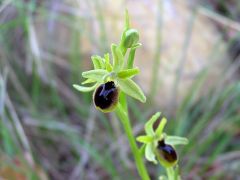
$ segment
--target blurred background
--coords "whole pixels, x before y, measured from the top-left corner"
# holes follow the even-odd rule
[[[139,179],[129,146],[120,123],[113,114],[103,114],[95,109],[92,103],[92,93],[78,93],[71,85],[82,81],[81,72],[91,68],[90,56],[96,54],[101,56],[110,51],[110,43],[118,43],[124,24],[124,10],[128,9],[132,26],[140,31],[140,42],[144,45],[137,50],[135,65],[140,68],[141,74],[135,78],[148,97],[147,103],[141,104],[128,97],[131,120],[135,136],[143,134],[143,127],[148,118],[158,110],[169,120],[166,129],[166,133],[188,137],[190,142],[187,146],[176,147],[180,158],[179,162],[182,179],[227,179],[231,180],[240,179],[240,58],[240,0],[189,0],[185,1],[177,0],[94,0],[90,1],[78,0],[0,0],[0,179],[14,180],[35,179],[74,180]],[[146,162],[149,171],[152,179],[158,179],[159,175],[165,173],[162,167]]]

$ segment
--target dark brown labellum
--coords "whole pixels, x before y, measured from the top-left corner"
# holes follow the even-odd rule
[[[177,154],[174,148],[170,145],[164,144],[166,143],[162,140],[158,142],[158,144],[157,148],[160,154],[159,155],[165,160],[169,163],[171,164],[172,162],[174,165],[177,160]]]
[[[99,109],[104,112],[109,112],[113,110],[116,105],[118,101],[119,91],[117,87],[116,86],[113,81],[109,81],[104,84],[100,85],[95,91],[94,96],[93,94],[93,99],[95,106]]]

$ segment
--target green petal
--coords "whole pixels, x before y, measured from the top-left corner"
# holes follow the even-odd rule
[[[116,71],[120,71],[118,70],[122,69],[124,63],[124,59],[123,55],[121,51],[118,47],[117,45],[113,44],[112,44],[111,48],[113,59],[113,70]]]
[[[113,69],[112,65],[110,64],[110,60],[109,53],[107,53],[104,55],[105,61],[106,70],[109,72],[111,72]]]
[[[91,79],[95,81],[101,82],[103,81],[103,77],[108,73],[106,70],[100,69],[96,69],[94,70],[86,71],[82,73],[82,76],[85,78]]]
[[[154,152],[152,151],[152,147],[151,143],[150,143],[146,145],[145,152],[145,156],[147,160],[152,162],[156,164],[157,164],[157,162]]]
[[[95,55],[91,57],[94,67],[94,69],[104,69],[105,67],[105,65],[104,60],[99,56]]]
[[[134,68],[132,69],[128,69],[120,71],[117,75],[118,77],[122,79],[131,78],[136,75],[140,72],[138,68]]]
[[[162,118],[156,130],[156,134],[159,139],[160,137],[167,122],[167,119],[166,118]]]
[[[176,145],[185,145],[189,143],[187,142],[189,142],[187,138],[176,136],[166,136],[164,140],[165,140],[165,143],[173,146]]]
[[[156,113],[155,113],[145,125],[145,131],[147,135],[154,136],[155,134],[153,129],[153,125],[158,118],[159,118],[161,114],[162,113],[158,112]]]
[[[140,87],[132,80],[130,79],[118,79],[118,83],[120,87],[120,91],[121,90],[126,94],[144,103],[145,101],[146,103],[146,98]]]
[[[141,136],[139,136],[137,137],[137,141],[141,142],[142,143],[149,143],[153,141],[153,137],[145,135]]]
[[[73,87],[79,91],[84,92],[88,92],[92,91],[96,88],[97,84],[94,85],[90,87],[86,87],[75,84],[73,84]]]

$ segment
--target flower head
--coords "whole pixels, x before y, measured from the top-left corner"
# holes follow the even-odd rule
[[[93,65],[93,70],[86,71],[82,73],[82,76],[87,79],[80,85],[74,84],[73,87],[78,90],[83,92],[87,92],[94,91],[93,100],[96,107],[100,110],[104,112],[109,112],[113,110],[117,103],[119,93],[122,92],[142,102],[146,102],[146,98],[141,88],[131,79],[140,72],[138,68],[133,66],[134,57],[136,49],[142,45],[138,43],[139,37],[138,32],[135,30],[130,28],[129,25],[128,13],[126,11],[126,16],[125,27],[119,45],[111,44],[112,62],[108,53],[103,56],[105,57],[95,56],[91,57]],[[125,54],[130,47],[130,50],[128,58],[125,63]],[[93,84],[90,86],[81,86],[86,84]]]
[[[145,129],[146,135],[144,135],[137,137],[138,141],[144,144],[144,150],[146,159],[156,164],[158,160],[162,166],[167,167],[171,167],[177,164],[178,159],[176,151],[174,147],[175,145],[186,144],[189,142],[186,138],[175,136],[170,136],[163,132],[163,130],[167,122],[167,118],[162,118],[161,121],[155,131],[153,128],[153,125],[160,116],[160,112],[156,113],[156,115],[155,113],[145,125]]]

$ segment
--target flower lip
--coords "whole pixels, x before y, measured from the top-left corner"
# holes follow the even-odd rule
[[[161,156],[163,158],[168,162],[171,163],[175,163],[177,160],[177,154],[175,150],[171,145],[165,144],[164,140],[162,140],[158,142],[158,144],[157,149],[158,149]]]
[[[93,96],[93,100],[96,107],[102,111],[108,112],[112,110],[116,105],[118,101],[119,91],[114,82],[113,81],[109,81],[105,83],[100,85],[98,88],[97,87]]]

